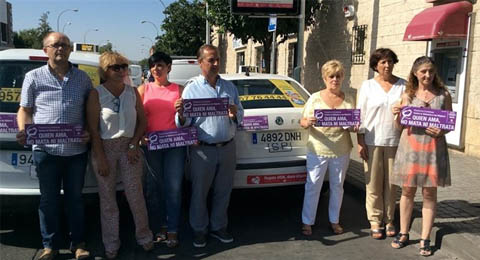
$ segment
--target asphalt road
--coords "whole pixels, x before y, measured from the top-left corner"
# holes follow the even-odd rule
[[[328,192],[323,194],[318,209],[317,224],[314,228],[314,234],[308,238],[300,234],[301,222],[301,210],[303,198],[303,186],[261,189],[252,189],[234,190],[229,210],[230,220],[229,229],[236,240],[230,244],[224,244],[210,237],[205,248],[197,249],[192,246],[192,236],[187,219],[188,198],[185,200],[183,211],[183,224],[179,233],[181,245],[173,250],[160,243],[152,253],[146,253],[135,243],[133,222],[125,199],[120,193],[119,202],[121,213],[121,234],[122,246],[117,259],[290,259],[421,259],[418,255],[418,236],[411,234],[412,244],[400,250],[390,248],[391,237],[384,240],[374,240],[369,237],[369,231],[364,208],[364,194],[346,183],[341,218],[341,222],[346,232],[341,235],[333,235],[328,227],[327,207],[328,201]],[[41,247],[37,210],[38,198],[22,198],[2,197],[0,208],[0,259],[34,259]],[[88,195],[86,213],[87,221],[87,245],[93,255],[92,259],[103,259],[103,246],[101,240],[98,198],[94,195]],[[446,252],[439,250],[430,259],[457,259]],[[73,259],[73,255],[67,250],[62,250],[58,259]],[[67,248],[66,242],[63,248]]]

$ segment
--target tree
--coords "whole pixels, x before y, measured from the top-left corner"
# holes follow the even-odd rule
[[[40,37],[43,39],[48,33],[53,31],[49,24],[47,20],[48,20],[49,11],[47,11],[42,14],[39,20],[39,26],[37,29]]]
[[[99,53],[101,54],[108,51],[112,51],[113,46],[112,43],[108,42],[107,44],[100,46],[99,47]]]
[[[267,18],[249,18],[248,16],[234,15],[230,12],[230,7],[229,0],[205,0],[208,2],[209,8],[208,20],[214,25],[219,27],[219,33],[228,32],[234,35],[236,39],[241,39],[244,44],[250,39],[256,42],[260,42],[263,46],[263,56],[265,60],[267,71],[270,71],[270,64],[271,46],[273,34],[267,30],[269,19]],[[277,43],[281,43],[287,40],[289,35],[298,32],[298,19],[277,19],[277,28],[276,35],[282,39]],[[314,23],[314,15],[323,5],[317,0],[306,0],[305,17],[305,25],[306,27]]]
[[[14,32],[14,46],[17,48],[27,48],[42,49],[43,45],[42,42],[42,38],[41,38],[37,29],[25,29],[27,30],[22,30],[18,32]]]
[[[43,39],[45,35],[52,31],[52,29],[47,21],[49,12],[47,11],[41,15],[39,21],[39,25],[37,28],[29,29],[22,30],[18,32],[14,32],[14,46],[17,48],[26,48],[43,49]]]
[[[161,51],[165,52],[171,55],[176,55],[195,56],[197,50],[205,41],[205,24],[206,20],[205,13],[205,6],[198,0],[194,0],[190,2],[186,0],[180,0],[171,4],[164,10],[165,18],[161,27],[164,32],[164,34],[158,37],[156,42],[155,49]]]

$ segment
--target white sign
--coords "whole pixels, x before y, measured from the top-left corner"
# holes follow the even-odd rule
[[[270,18],[269,16],[269,21],[268,30],[269,32],[273,32],[276,31],[277,25],[277,17],[275,16],[271,16]]]

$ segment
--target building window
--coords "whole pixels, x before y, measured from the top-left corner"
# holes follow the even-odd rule
[[[361,25],[357,26],[353,26],[352,31],[353,36],[352,57],[352,63],[355,64],[365,64],[365,48],[364,44],[366,37],[367,25]]]
[[[3,23],[0,23],[1,39],[2,42],[8,42],[7,35],[7,24]]]
[[[236,60],[236,64],[237,72],[240,73],[241,71],[240,66],[245,65],[245,52],[241,51],[243,52],[237,52]]]
[[[288,48],[288,69],[287,67],[288,72],[288,76],[292,77],[293,75],[294,69],[297,65],[297,43],[289,43]]]

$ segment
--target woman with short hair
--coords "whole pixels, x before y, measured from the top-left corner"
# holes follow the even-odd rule
[[[155,241],[158,242],[165,240],[167,247],[175,247],[179,245],[178,234],[178,229],[180,220],[182,193],[182,184],[184,173],[184,165],[186,154],[186,147],[175,147],[159,150],[145,150],[145,154],[148,170],[145,181],[147,206],[150,218],[151,227],[155,234]],[[183,90],[183,86],[168,81],[168,74],[171,70],[172,60],[168,54],[161,52],[156,52],[151,55],[148,61],[151,74],[154,78],[154,82],[146,82],[138,88],[139,93],[142,100],[147,120],[147,133],[159,131],[173,130],[181,126],[185,123],[185,119],[182,114],[176,115],[180,108],[181,94]]]
[[[142,158],[139,148],[139,141],[145,132],[146,121],[140,97],[136,89],[124,83],[124,79],[128,72],[129,59],[116,52],[105,52],[100,56],[99,73],[104,83],[98,86],[90,92],[87,103],[87,117],[92,143],[92,161],[99,189],[102,236],[106,257],[113,260],[116,256],[120,247],[119,230],[119,211],[116,198],[117,175],[122,181],[124,189],[134,220],[137,243],[142,246],[145,251],[149,251],[153,249],[152,233],[149,228],[147,212],[142,191]]]
[[[377,73],[374,78],[364,81],[359,91],[357,102],[357,106],[361,111],[361,125],[357,135],[358,149],[360,156],[364,161],[364,167],[366,190],[366,205],[367,217],[371,227],[371,237],[375,239],[381,239],[385,228],[386,236],[395,236],[394,216],[396,203],[396,193],[397,189],[395,185],[390,184],[389,180],[399,140],[400,132],[394,125],[394,118],[391,112],[392,105],[398,102],[405,88],[405,81],[393,74],[394,65],[398,62],[397,56],[391,49],[381,48],[374,51],[370,58],[370,68]]]
[[[303,221],[302,233],[307,236],[312,234],[312,226],[315,222],[316,214],[323,180],[328,168],[330,185],[329,214],[330,227],[335,234],[339,234],[343,233],[343,229],[339,223],[340,210],[344,193],[343,186],[350,158],[350,154],[352,147],[352,143],[349,131],[353,128],[333,127],[319,127],[315,126],[317,120],[313,112],[318,109],[353,109],[355,105],[354,97],[346,94],[341,89],[345,75],[345,71],[342,63],[337,60],[330,60],[323,65],[321,69],[322,77],[326,87],[318,92],[312,94],[305,105],[301,122],[301,126],[309,131],[309,137],[307,143],[307,159],[306,163],[307,171],[307,176],[302,214],[302,223]]]

